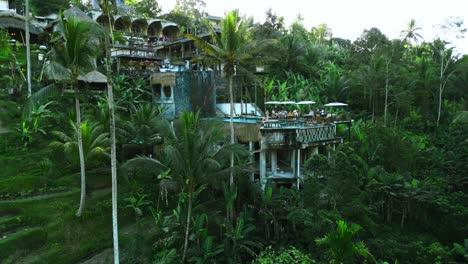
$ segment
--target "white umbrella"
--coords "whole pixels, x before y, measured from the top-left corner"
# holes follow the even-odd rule
[[[339,102],[330,102],[332,103],[328,103],[323,106],[348,106],[348,104]]]
[[[277,101],[269,101],[265,102],[265,104],[281,104],[281,102]]]
[[[297,104],[293,101],[283,101],[285,102],[281,102],[279,103],[283,105],[292,104]]]
[[[298,105],[303,105],[314,104],[317,102],[311,101],[302,101],[295,103]]]

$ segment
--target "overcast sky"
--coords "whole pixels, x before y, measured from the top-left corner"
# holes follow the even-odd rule
[[[287,25],[296,19],[299,12],[304,19],[304,24],[307,29],[321,23],[326,23],[332,30],[334,36],[354,40],[366,29],[377,27],[390,38],[398,38],[401,32],[407,25],[412,18],[416,19],[417,23],[422,29],[420,33],[426,41],[431,41],[439,32],[434,26],[438,24],[443,24],[448,17],[462,17],[467,27],[468,23],[468,0],[323,0],[319,1],[315,0],[206,0],[206,11],[211,15],[223,16],[226,12],[238,8],[242,14],[255,17],[255,21],[261,22],[265,20],[265,11],[270,8],[277,14],[284,17]],[[456,41],[455,45],[460,52],[468,54],[468,34],[465,34],[465,39]],[[164,11],[170,11],[174,6],[176,0],[163,0],[158,2],[162,5]]]

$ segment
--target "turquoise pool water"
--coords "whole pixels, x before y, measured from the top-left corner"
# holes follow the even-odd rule
[[[262,119],[248,118],[234,118],[234,123],[243,123],[252,124],[259,123],[263,120]],[[219,118],[224,122],[230,122],[230,118]]]

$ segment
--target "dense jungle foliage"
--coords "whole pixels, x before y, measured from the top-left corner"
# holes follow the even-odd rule
[[[246,73],[244,91],[234,90],[236,100],[255,101],[261,107],[265,100],[315,100],[318,108],[331,101],[341,101],[350,104],[346,110],[353,122],[349,132],[345,128],[339,132],[350,137],[328,156],[316,154],[304,164],[305,179],[300,190],[270,184],[263,190],[248,179],[252,168],[246,146],[231,142],[221,123],[204,121],[197,112],[184,114],[172,124],[161,116],[162,109],[152,103],[151,90],[145,79],[112,75],[117,144],[119,241],[122,263],[468,263],[468,113],[465,95],[468,90],[468,56],[459,54],[446,40],[424,41],[418,33],[418,26],[412,20],[399,39],[389,39],[377,28],[367,29],[355,42],[334,37],[325,24],[307,30],[299,20],[288,27],[281,18],[269,10],[264,23],[253,23],[251,19],[235,18],[235,12],[228,15],[220,34],[237,34],[236,30],[229,30],[229,20],[243,24],[242,49],[234,49],[249,57],[237,68],[252,72],[259,60],[266,66],[267,74],[255,76]],[[87,90],[77,82],[77,75],[94,67],[85,57],[105,58],[103,32],[75,22],[81,38],[64,38],[73,32],[61,31],[46,44],[50,49],[46,56],[53,66],[65,71],[51,71],[35,58],[32,62],[33,96],[28,100],[25,79],[25,48],[19,44],[11,46],[8,35],[2,32],[0,42],[0,263],[112,263],[112,249],[110,134],[109,98],[103,93]],[[86,205],[78,218],[75,214],[80,202],[80,160],[78,149],[80,136],[86,170]],[[196,19],[189,4],[175,12],[186,20]],[[81,124],[77,125],[76,100],[80,102]],[[67,41],[74,41],[81,49],[67,50]],[[103,58],[97,67],[104,74],[106,64]],[[463,32],[463,24],[446,25]],[[232,47],[220,40],[219,49]],[[33,54],[40,53],[39,46],[32,45]],[[79,87],[76,99],[70,86]],[[231,153],[235,158],[235,167],[230,166]],[[78,56],[83,61],[63,59]],[[230,174],[234,174],[234,183],[230,185]],[[222,57],[205,51],[214,58]]]

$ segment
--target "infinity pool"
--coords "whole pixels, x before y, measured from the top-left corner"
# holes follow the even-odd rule
[[[241,118],[237,117],[233,119],[234,123],[239,123],[254,124],[259,123],[263,120],[259,118]],[[215,118],[218,120],[222,120],[224,122],[230,122],[230,118]]]

